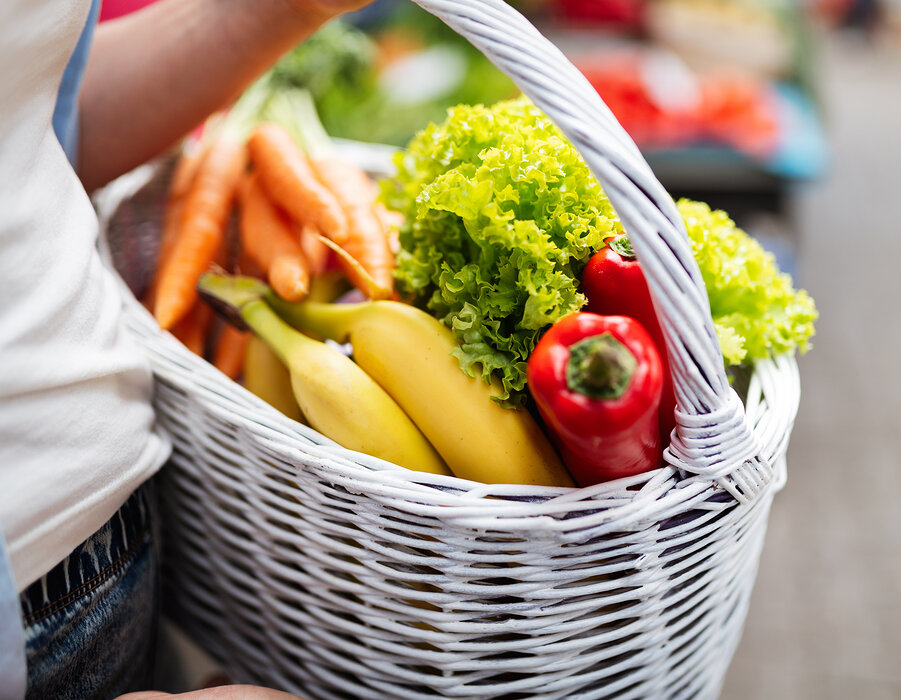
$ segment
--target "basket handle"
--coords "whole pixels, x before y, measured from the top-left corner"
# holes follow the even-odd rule
[[[669,464],[698,478],[715,481],[745,503],[772,482],[773,470],[763,457],[745,417],[743,405],[726,378],[722,353],[714,328],[706,288],[691,249],[684,223],[670,194],[662,187],[632,140],[582,73],[520,13],[500,0],[412,0],[467,39],[512,80],[568,137],[594,173],[623,223],[647,280],[667,344],[677,404],[676,429],[664,457]]]

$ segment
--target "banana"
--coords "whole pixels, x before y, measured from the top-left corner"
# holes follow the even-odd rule
[[[290,373],[280,359],[263,340],[255,335],[249,339],[245,355],[244,374],[244,385],[249,391],[268,403],[288,417],[299,422],[305,422],[292,390]]]
[[[352,360],[335,348],[307,337],[281,320],[260,294],[269,288],[257,280],[249,278],[230,278],[207,273],[199,280],[198,289],[202,296],[231,321],[247,326],[271,348],[288,369],[294,396],[309,425],[345,448],[366,453],[414,470],[443,474],[451,474],[442,459],[416,426],[392,398]]]
[[[500,390],[499,381],[489,385],[462,372],[450,352],[457,346],[452,332],[431,315],[415,307],[396,301],[372,301],[356,304],[288,303],[267,292],[266,298],[275,311],[291,325],[313,335],[352,344],[355,362],[394,398],[433,445],[456,476],[485,483],[531,484],[553,486],[572,486],[573,482],[541,428],[527,411],[502,408],[489,397]]]

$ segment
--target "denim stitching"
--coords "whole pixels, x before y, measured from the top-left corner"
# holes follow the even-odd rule
[[[131,559],[143,543],[150,528],[145,527],[136,535],[134,543],[124,552],[94,577],[64,596],[39,609],[32,612],[26,616],[24,622],[28,626],[38,623],[74,602],[80,597],[89,593],[97,588],[123,568],[126,563]]]

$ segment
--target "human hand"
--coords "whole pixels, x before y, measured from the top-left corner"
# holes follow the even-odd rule
[[[241,685],[226,685],[174,695],[155,691],[143,691],[120,696],[114,700],[161,700],[165,698],[188,700],[301,700],[299,696],[275,690],[255,686]]]

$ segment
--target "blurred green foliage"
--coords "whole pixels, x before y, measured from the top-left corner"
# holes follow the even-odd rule
[[[490,104],[516,95],[518,91],[513,83],[478,51],[439,20],[411,3],[404,3],[380,22],[363,30],[341,20],[332,22],[290,52],[266,76],[274,88],[305,88],[312,95],[321,120],[329,134],[334,137],[403,146],[421,129],[430,123],[443,120],[449,107],[459,104]],[[454,52],[465,67],[461,78],[447,92],[418,101],[398,100],[384,87],[380,70],[380,42],[389,35],[406,37],[412,46],[423,48],[438,47]]]

